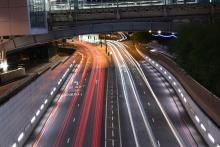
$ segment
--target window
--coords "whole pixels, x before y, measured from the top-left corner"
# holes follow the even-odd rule
[[[45,0],[31,0],[29,1],[30,3],[30,18],[31,28],[46,28],[46,4]]]

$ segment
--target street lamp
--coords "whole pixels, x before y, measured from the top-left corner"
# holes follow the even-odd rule
[[[6,72],[8,68],[8,66],[7,61],[3,61],[0,65],[0,66],[3,70],[3,72]]]
[[[160,34],[163,32],[160,30],[157,31],[159,35]]]

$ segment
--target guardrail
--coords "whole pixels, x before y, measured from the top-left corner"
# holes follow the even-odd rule
[[[71,63],[67,69],[63,74],[61,78],[58,80],[57,85],[52,88],[50,92],[48,97],[44,99],[44,100],[39,108],[30,120],[29,122],[25,122],[27,123],[25,128],[22,128],[20,132],[15,139],[13,145],[12,143],[12,147],[22,147],[27,139],[28,139],[31,134],[37,125],[38,123],[46,112],[48,107],[49,107],[53,100],[59,90],[65,82],[68,77],[68,76],[71,72],[75,66],[74,67],[75,63]]]
[[[182,86],[182,81],[179,82],[179,79],[177,80],[176,76],[173,75],[168,69],[169,69],[168,65],[163,62],[157,58],[153,56],[151,56],[157,60],[157,61],[154,60],[148,56],[146,56],[137,49],[140,54],[155,68],[161,73],[164,77],[172,86],[178,95],[180,100],[191,119],[209,146],[218,147],[220,147],[220,132],[218,124],[216,126],[216,123],[212,121],[209,116],[205,113],[195,101]]]

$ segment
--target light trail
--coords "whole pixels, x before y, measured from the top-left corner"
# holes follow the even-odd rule
[[[122,49],[124,53],[123,55],[127,56],[128,60],[134,65],[140,74],[142,78],[146,84],[153,96],[156,101],[156,102],[160,109],[170,128],[175,137],[181,147],[185,146],[183,141],[182,139],[173,125],[165,111],[159,101],[152,89],[149,83],[144,74],[144,73],[139,64],[128,52],[124,46],[126,45],[120,44],[122,43],[115,41],[111,41],[113,42],[119,46],[120,48],[121,49]]]
[[[144,75],[144,74],[141,68],[140,69],[139,73],[140,72],[141,72],[143,76],[143,78],[144,80],[151,92],[159,107],[165,118],[175,137],[181,147],[185,146],[183,141],[180,136],[177,132],[177,131],[173,125],[165,111],[159,101],[152,89],[148,81]],[[143,55],[146,56],[142,53],[136,48],[136,49],[141,56],[143,57]]]
[[[128,98],[125,86],[125,82],[123,81],[125,81],[120,67],[120,63],[118,58],[115,54],[116,54],[114,50],[114,49],[112,50],[114,54],[113,54],[117,62],[119,67],[120,75],[122,81],[123,91],[125,98],[127,108],[129,116],[129,118],[131,125],[133,134],[135,141],[136,147],[139,147],[139,143],[137,137],[136,131],[134,125],[133,117],[132,116],[129,102],[127,96]],[[110,49],[112,47],[111,44],[107,44],[110,45]]]
[[[55,119],[59,109],[61,105],[65,98],[65,96],[68,90],[68,88],[70,85],[74,80],[76,76],[79,72],[81,70],[82,66],[80,65],[76,70],[75,74],[73,75],[72,76],[70,80],[68,82],[62,94],[56,104],[49,116],[46,122],[45,123],[45,124],[40,133],[37,137],[34,143],[33,142],[33,147],[37,147],[42,138],[46,131],[53,122]],[[45,102],[47,102],[46,100]]]
[[[63,122],[62,125],[62,126],[55,141],[55,142],[54,146],[57,147],[59,147],[62,139],[64,135],[65,132],[64,132],[68,126],[69,123],[74,109],[77,101],[78,99],[78,95],[74,95],[71,100],[70,105],[69,103],[68,109]],[[82,84],[85,78],[88,68],[88,59],[87,62],[82,74],[79,84],[79,85],[83,85]],[[80,91],[80,89],[77,90]]]
[[[82,109],[80,115],[81,116],[79,121],[78,124],[76,132],[73,137],[75,142],[74,142],[72,146],[75,147],[83,147],[84,139],[85,141],[86,128],[88,127],[89,123],[90,112],[92,111],[92,115],[94,119],[93,119],[91,135],[91,146],[94,147],[99,147],[101,142],[101,129],[103,110],[103,101],[104,89],[103,84],[104,86],[105,70],[101,67],[101,63],[98,59],[98,56],[100,56],[100,54],[95,47],[93,51],[89,50],[88,50],[92,56],[93,58],[93,62],[92,69],[84,99],[82,106]],[[84,44],[87,49],[91,48],[91,46]],[[94,103],[95,108],[91,107],[93,106],[93,101],[95,101],[95,105]],[[90,109],[93,108],[92,110]]]
[[[115,45],[114,47],[114,44],[115,42],[112,43],[114,49],[111,50],[115,53],[114,54],[116,58],[116,53],[117,51],[117,54],[120,58],[122,62],[123,67],[125,67],[126,72],[128,75],[129,80],[132,88],[133,93],[135,97],[135,99],[138,105],[139,110],[141,114],[141,116],[143,120],[145,127],[147,131],[148,136],[149,135],[151,143],[153,146],[157,146],[157,144],[155,140],[155,138],[150,127],[150,125],[146,117],[146,115],[142,105],[140,101],[139,95],[137,93],[136,87],[135,87],[133,79],[131,76],[131,75],[126,63],[125,63],[124,59],[119,51]],[[140,145],[135,144],[138,146]],[[119,61],[118,63],[120,64]],[[116,50],[116,52],[114,51]]]
[[[102,113],[103,109],[102,111],[103,105],[103,100],[104,88],[103,84],[104,86],[104,80],[105,74],[103,69],[99,69],[99,73],[98,78],[99,76],[97,91],[98,95],[96,99],[96,103],[95,105],[96,107],[94,119],[93,125],[94,124],[92,136],[93,137],[91,145],[93,147],[99,147],[100,145],[101,133],[102,117],[103,111]]]

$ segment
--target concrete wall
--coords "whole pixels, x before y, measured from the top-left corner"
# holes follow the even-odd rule
[[[23,77],[26,75],[25,70],[24,68],[17,68],[19,69],[9,71],[5,73],[0,74],[0,79],[1,83],[5,83],[18,78]]]

